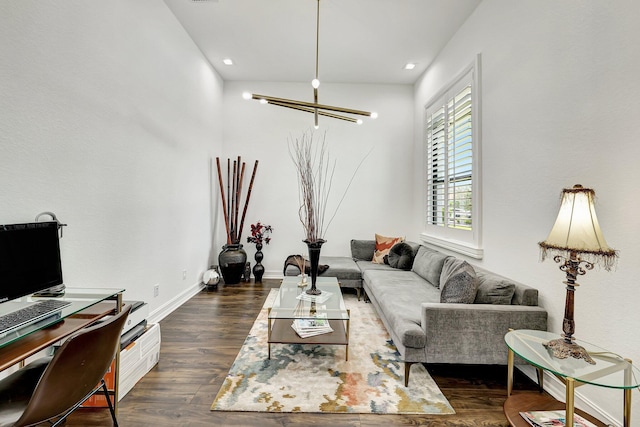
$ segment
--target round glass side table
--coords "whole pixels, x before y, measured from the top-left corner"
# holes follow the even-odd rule
[[[623,390],[624,418],[623,422],[625,427],[630,427],[631,401],[631,391],[640,386],[640,370],[633,365],[631,361],[598,346],[579,340],[574,341],[585,348],[596,363],[592,365],[581,359],[569,358],[561,359],[554,356],[543,344],[560,337],[556,333],[534,330],[512,330],[505,335],[505,341],[509,351],[508,356],[508,369],[507,400],[505,404],[505,415],[508,407],[510,411],[543,410],[549,408],[523,407],[516,407],[521,403],[531,404],[531,399],[517,399],[516,395],[512,396],[514,359],[515,355],[519,356],[527,362],[537,368],[539,384],[543,388],[543,371],[549,372],[564,382],[566,389],[566,425],[572,426],[574,415],[574,392],[575,388],[585,384]]]

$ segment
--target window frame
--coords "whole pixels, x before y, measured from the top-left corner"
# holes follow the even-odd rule
[[[481,160],[481,125],[480,54],[477,54],[473,62],[468,65],[453,79],[425,104],[423,115],[423,178],[422,182],[423,214],[422,222],[424,229],[420,237],[423,242],[444,248],[477,259],[483,259],[482,236]],[[434,224],[428,224],[428,217],[433,213],[429,208],[429,192],[433,190],[428,186],[429,178],[428,174],[430,154],[428,148],[427,114],[434,112],[443,106],[446,108],[447,103],[461,92],[469,82],[471,86],[471,101],[472,117],[471,121],[472,141],[472,152],[471,217],[472,225],[471,230],[460,229]],[[446,139],[445,149],[448,145]]]

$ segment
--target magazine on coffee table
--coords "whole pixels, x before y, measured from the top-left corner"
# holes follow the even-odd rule
[[[564,410],[559,410],[557,411],[534,411],[520,412],[520,415],[533,427],[565,427],[566,411]],[[576,413],[574,413],[574,427],[596,427],[596,426]]]
[[[322,334],[333,332],[333,331],[325,314],[314,318],[305,318],[295,319],[292,324],[292,327],[301,338],[305,338]]]

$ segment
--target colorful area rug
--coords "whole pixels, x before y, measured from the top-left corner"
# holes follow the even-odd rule
[[[403,387],[404,366],[396,349],[372,305],[359,301],[351,294],[344,295],[345,303],[351,311],[349,361],[345,361],[345,346],[271,344],[271,360],[267,360],[267,309],[275,297],[276,290],[272,290],[254,324],[212,405],[210,410],[227,411],[361,413],[400,414],[453,414],[453,409],[423,365],[417,364],[412,366],[409,387]]]

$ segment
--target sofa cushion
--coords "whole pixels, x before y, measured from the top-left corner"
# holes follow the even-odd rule
[[[376,243],[375,240],[362,240],[352,239],[350,243],[351,249],[351,254],[353,259],[357,261],[359,260],[370,261],[372,260],[375,251],[375,247]]]
[[[516,286],[514,282],[506,278],[484,270],[477,270],[476,272],[478,279],[478,287],[474,303],[479,304],[500,304],[507,305],[511,304],[515,291]]]
[[[390,268],[386,270],[378,269],[368,269],[363,274],[363,278],[370,290],[375,288],[375,298],[380,307],[382,317],[386,319],[390,327],[400,339],[403,347],[422,348],[426,345],[426,334],[421,326],[422,314],[421,302],[439,302],[439,291],[433,286],[424,286],[424,279],[412,272],[395,270]]]
[[[440,284],[440,276],[444,262],[447,256],[439,252],[427,248],[421,245],[414,259],[413,265],[411,270],[426,280],[434,287],[438,288]]]
[[[465,261],[454,257],[448,257],[444,263],[440,279],[440,287],[441,291],[440,298],[440,302],[445,303],[459,303],[470,304],[474,302],[476,296],[478,284],[476,273],[472,266]]]
[[[362,273],[363,278],[364,276],[364,272],[370,270],[378,270],[397,271],[387,264],[377,264],[373,263],[370,261],[359,260],[355,262]]]
[[[388,256],[388,263],[391,267],[404,270],[410,270],[413,264],[414,254],[413,248],[407,243],[402,242],[394,245],[390,250]]]
[[[393,246],[397,243],[404,241],[404,237],[388,237],[377,234],[375,234],[375,242],[376,240],[375,251],[372,260],[373,263],[382,264],[384,263],[384,258],[389,252],[392,246]]]

